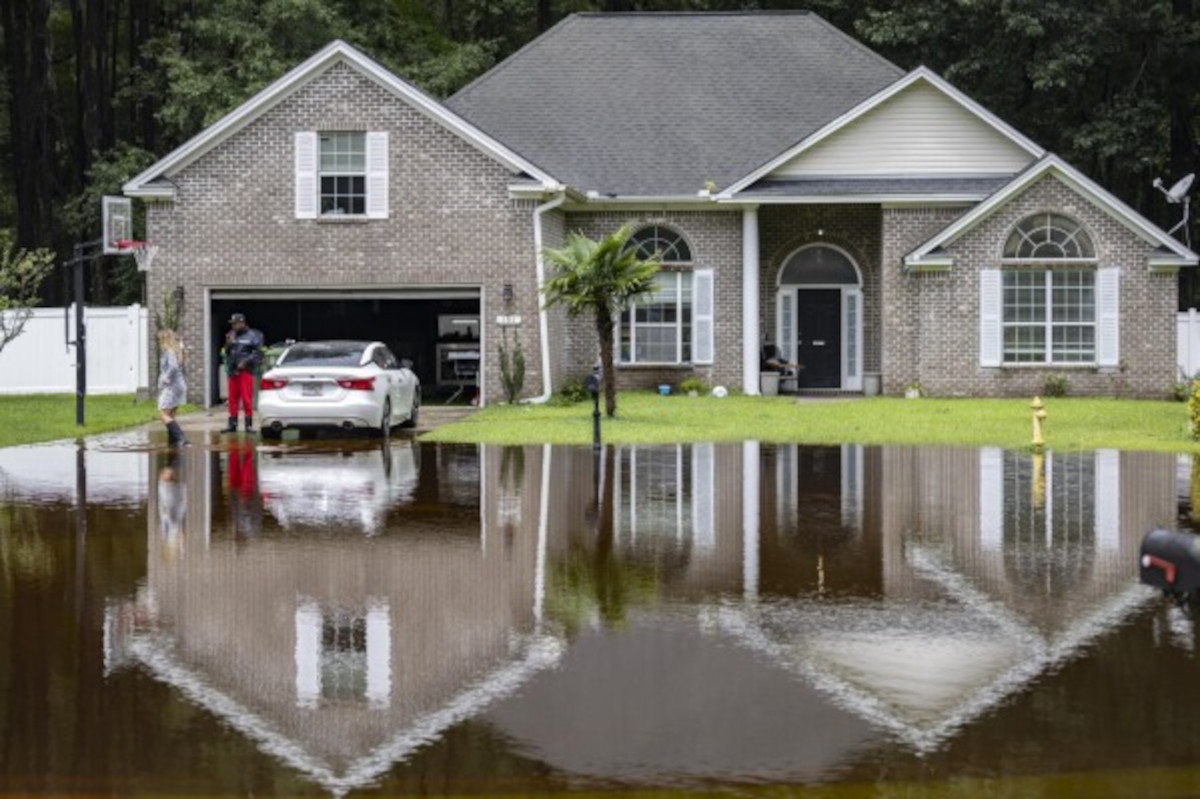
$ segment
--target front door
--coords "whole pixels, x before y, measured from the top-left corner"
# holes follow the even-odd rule
[[[841,289],[797,289],[797,355],[796,360],[804,367],[799,373],[799,386],[809,388],[840,388],[842,375],[841,359]]]

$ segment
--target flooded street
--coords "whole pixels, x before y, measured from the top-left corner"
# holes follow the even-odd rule
[[[0,789],[5,794],[384,795],[731,792],[736,795],[893,796],[1192,796],[1200,794],[1200,686],[1195,621],[1136,580],[1140,538],[1154,527],[1191,529],[1192,459],[1111,451],[1034,456],[991,449],[694,445],[592,449],[318,441],[267,446],[226,438],[169,454],[143,432],[0,452]]]

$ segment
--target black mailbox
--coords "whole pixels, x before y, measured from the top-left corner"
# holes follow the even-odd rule
[[[1139,560],[1141,583],[1160,589],[1176,599],[1200,599],[1195,593],[1200,586],[1200,537],[1194,534],[1157,529],[1147,534],[1142,542]]]

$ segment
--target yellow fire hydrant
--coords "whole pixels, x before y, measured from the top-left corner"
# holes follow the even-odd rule
[[[1043,424],[1047,414],[1046,413],[1043,402],[1040,396],[1034,396],[1031,406],[1033,412],[1032,416],[1033,438],[1032,443],[1034,452],[1042,453],[1044,446]]]

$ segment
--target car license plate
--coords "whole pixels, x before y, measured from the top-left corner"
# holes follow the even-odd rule
[[[302,385],[302,396],[308,397],[317,396],[321,396],[323,393],[323,386],[319,383],[306,383]]]

